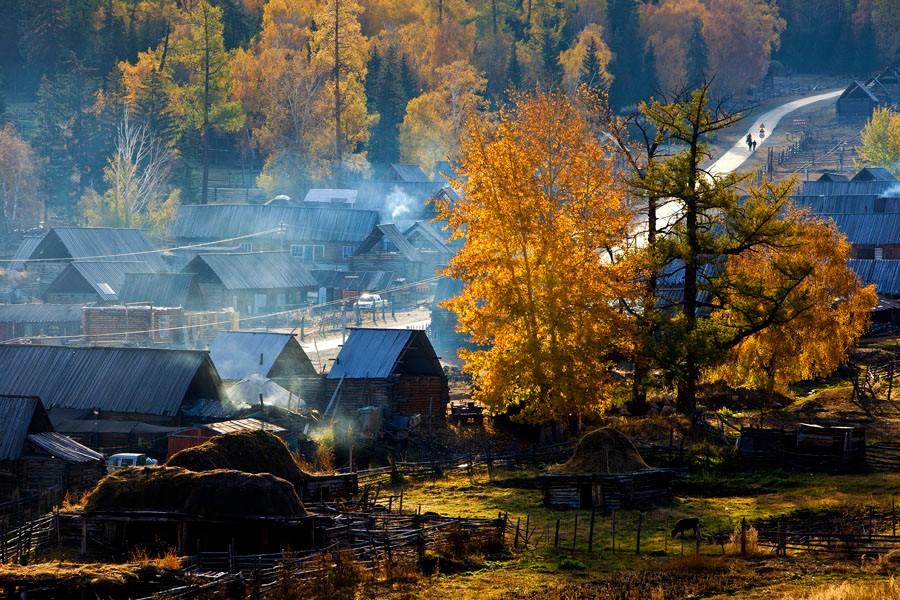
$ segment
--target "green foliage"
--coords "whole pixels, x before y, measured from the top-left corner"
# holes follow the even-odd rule
[[[891,171],[895,176],[900,176],[900,114],[886,107],[880,107],[875,109],[870,119],[866,124],[861,134],[861,144],[857,149],[861,166],[869,166],[884,167]]]

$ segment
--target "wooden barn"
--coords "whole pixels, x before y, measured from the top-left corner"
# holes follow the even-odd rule
[[[741,457],[749,461],[775,464],[801,470],[814,471],[843,472],[852,471],[864,465],[866,446],[866,427],[851,425],[817,424],[801,423],[797,427],[777,429],[753,428],[742,428],[739,444]]]
[[[182,450],[199,445],[216,436],[243,431],[266,431],[283,438],[287,432],[285,428],[254,418],[245,418],[204,424],[188,429],[175,432],[168,436],[168,449],[167,456],[169,457]]]
[[[415,280],[432,275],[425,271],[425,263],[422,255],[399,230],[393,223],[378,224],[368,237],[357,247],[356,251],[350,258],[350,271],[391,271],[405,278]]]
[[[7,304],[0,306],[0,341],[43,336],[79,336],[82,332],[82,306],[78,304]]]
[[[154,437],[163,441],[170,428],[231,417],[233,410],[230,404],[222,401],[226,396],[220,379],[207,353],[199,351],[133,348],[78,347],[23,345],[0,345],[0,394],[36,396],[42,399],[57,432],[71,434],[83,443],[95,449],[136,450]]]
[[[320,404],[326,415],[341,414],[355,416],[358,409],[370,406],[382,406],[389,418],[393,415],[421,415],[422,419],[432,422],[445,422],[449,396],[448,379],[425,332],[419,330],[354,328],[350,333],[325,380]]]
[[[855,120],[864,121],[870,118],[875,108],[880,106],[881,102],[871,88],[866,83],[856,80],[849,85],[839,97],[836,102],[838,118],[845,121],[853,121]]]
[[[261,314],[284,311],[306,305],[308,301],[308,294],[317,292],[318,286],[316,281],[299,260],[286,253],[238,253],[234,254],[211,254],[196,257],[183,269],[183,273],[195,273],[207,306],[211,308],[223,308],[230,307],[244,314]]]
[[[61,493],[67,490],[79,491],[93,487],[106,473],[102,455],[55,431],[39,397],[2,395],[0,399],[0,422],[3,426],[0,436],[0,499],[7,499],[18,494],[55,488]]]
[[[126,273],[118,300],[120,304],[140,304],[159,307],[179,307],[189,311],[195,311],[204,310],[205,306],[200,288],[194,273]]]
[[[141,261],[78,261],[67,265],[50,284],[44,294],[44,302],[59,304],[115,304],[117,300],[128,273],[153,273],[153,268],[149,263]]]
[[[671,482],[675,472],[668,469],[651,469],[625,473],[567,474],[542,474],[537,479],[537,484],[543,493],[544,504],[550,508],[565,509],[596,509],[602,512],[625,509],[638,508],[651,503],[668,499],[671,495]]]
[[[407,287],[403,286],[405,279],[395,277],[394,272],[378,271],[363,271],[315,270],[310,272],[317,281],[319,286],[317,298],[317,303],[325,303],[343,299],[351,300],[356,298],[363,293],[377,293],[394,306],[402,306],[408,303],[406,297],[412,298],[412,293]]]
[[[447,243],[444,236],[428,221],[418,221],[405,230],[403,235],[420,254],[423,260],[423,274],[436,274],[446,268],[455,252]]]

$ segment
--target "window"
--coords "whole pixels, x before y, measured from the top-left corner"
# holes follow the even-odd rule
[[[354,246],[343,246],[342,251],[342,259],[347,260],[351,257],[357,248]]]
[[[884,256],[883,257],[884,252],[883,251],[884,249],[880,247],[876,247],[874,250],[874,259],[877,260],[883,260]]]
[[[320,261],[324,258],[324,245],[304,245],[303,250],[303,261],[309,263]]]
[[[303,258],[303,246],[298,244],[291,244],[290,247],[290,256],[297,258]]]
[[[248,242],[241,242],[239,248],[241,252],[251,252],[253,251],[253,247],[252,243]]]

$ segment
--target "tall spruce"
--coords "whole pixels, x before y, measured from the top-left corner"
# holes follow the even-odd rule
[[[689,38],[687,51],[685,57],[685,74],[687,86],[691,88],[695,88],[699,86],[708,79],[709,71],[709,49],[702,30],[702,20],[697,16],[693,21],[691,37]]]
[[[636,0],[609,0],[607,6],[607,22],[609,26],[609,47],[613,56],[607,68],[613,78],[609,95],[610,103],[615,110],[642,100],[645,87],[643,83],[644,76],[643,67],[644,55],[643,40],[640,32],[638,6]]]
[[[602,79],[600,71],[600,66],[595,39],[591,39],[582,62],[582,66],[579,75],[579,86],[583,85],[590,90],[596,90],[602,87]]]
[[[379,116],[377,123],[373,126],[369,143],[369,161],[377,165],[386,165],[400,160],[399,139],[399,126],[403,119],[407,102],[406,93],[404,89],[401,65],[398,49],[392,45],[385,50],[378,72],[374,77],[375,81],[374,107]]]

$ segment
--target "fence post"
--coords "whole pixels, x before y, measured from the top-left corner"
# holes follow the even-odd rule
[[[741,529],[740,546],[741,555],[745,557],[746,555],[746,533],[747,529],[746,524],[746,518],[742,517],[741,525]]]
[[[636,555],[641,555],[641,542],[642,520],[642,512],[639,512],[638,515],[636,535]]]
[[[595,508],[592,507],[591,512],[590,522],[589,529],[588,552],[592,552],[594,531],[595,521]]]
[[[669,524],[669,519],[667,515],[665,522],[664,535],[664,554],[668,552],[667,545],[668,547],[669,531],[670,531],[668,526]]]
[[[892,534],[894,536],[896,536],[896,522],[895,503],[895,499],[893,495],[891,497],[891,512]]]
[[[555,527],[554,544],[554,548],[558,548],[559,542],[559,538],[560,520],[558,519],[557,518]]]
[[[575,512],[573,536],[573,542],[572,551],[574,552],[576,548],[577,539],[578,521],[578,514],[579,513]]]
[[[399,502],[399,507],[398,512],[402,514],[403,510],[403,497],[404,491],[402,487],[400,491]]]
[[[612,512],[612,548],[613,552],[616,552],[616,512],[614,509]]]
[[[520,517],[517,517],[516,526],[514,537],[514,548],[518,548],[519,535],[520,529]]]
[[[526,525],[523,538],[523,546],[527,551],[528,545],[528,541],[530,529],[530,513],[526,513]]]

